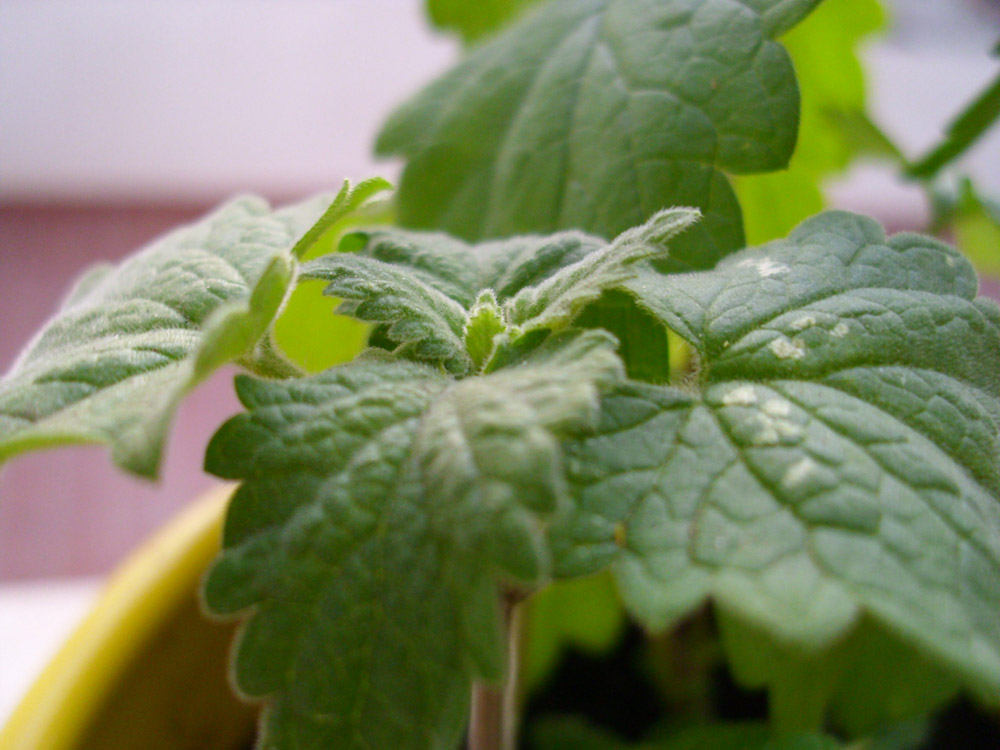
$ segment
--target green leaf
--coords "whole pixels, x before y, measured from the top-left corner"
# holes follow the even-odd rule
[[[508,23],[526,8],[536,4],[540,0],[479,0],[472,2],[465,0],[427,0],[427,9],[433,23],[440,28],[453,29],[459,32],[466,43],[470,43],[492,32]]]
[[[505,302],[504,307],[509,321],[525,332],[543,329],[556,329],[569,325],[586,305],[597,300],[605,290],[617,288],[636,274],[633,265],[639,261],[667,256],[667,241],[693,225],[700,217],[699,211],[685,208],[672,208],[658,212],[647,223],[624,232],[605,248],[561,269],[537,285],[526,287]]]
[[[115,463],[144,477],[156,475],[167,430],[179,400],[212,370],[231,359],[267,375],[288,375],[295,371],[271,346],[267,331],[286,294],[294,272],[293,244],[319,217],[330,200],[329,195],[273,212],[262,199],[242,198],[226,205],[198,223],[172,232],[115,267],[105,266],[87,274],[0,384],[0,461],[30,449],[80,442],[109,444]]]
[[[521,684],[526,693],[530,693],[540,686],[553,671],[564,651],[572,648],[597,656],[609,653],[619,641],[626,625],[625,615],[611,577],[606,574],[556,582],[544,588],[525,601],[525,627],[522,647]]]
[[[737,724],[729,725],[722,724],[688,729],[662,742],[655,742],[643,745],[643,750],[839,750],[842,745],[832,738],[815,734],[807,734],[799,733],[778,738],[772,737],[765,726],[752,724],[742,725]]]
[[[671,374],[671,363],[670,348],[666,328],[660,321],[638,306],[630,294],[617,290],[608,290],[596,301],[587,306],[574,322],[574,327],[587,328],[601,328],[613,334],[619,341],[619,355],[625,364],[627,374],[630,379],[654,383],[667,383]]]
[[[310,255],[312,250],[341,222],[364,205],[371,198],[381,192],[393,189],[392,185],[382,178],[371,178],[352,187],[349,181],[345,180],[341,189],[321,216],[303,237],[298,240],[292,250],[292,255],[300,260]]]
[[[605,730],[595,726],[580,718],[572,717],[548,717],[535,724],[532,728],[532,746],[538,750],[629,750],[629,744]]]
[[[961,185],[958,203],[953,212],[949,222],[954,232],[956,243],[978,271],[996,278],[1000,278],[1000,204],[979,194],[970,181],[966,180]]]
[[[823,3],[802,23],[781,38],[793,61],[801,93],[801,115],[798,144],[787,169],[762,175],[741,175],[733,181],[742,209],[748,244],[756,244],[784,236],[801,221],[823,210],[825,202],[821,189],[822,181],[846,168],[852,160],[864,154],[887,155],[898,160],[899,153],[865,114],[865,80],[857,51],[864,40],[885,25],[885,18],[878,0],[839,0]]]
[[[870,219],[834,211],[809,220],[784,240],[738,253],[710,272],[658,276],[650,272],[628,285],[643,305],[690,342],[700,358],[699,382],[694,390],[631,385],[606,398],[599,434],[568,449],[577,508],[555,527],[559,574],[587,574],[611,562],[628,608],[650,627],[661,628],[679,620],[711,596],[718,608],[760,629],[794,653],[819,654],[850,632],[863,614],[995,704],[1000,701],[1000,459],[1000,313],[993,302],[976,298],[976,278],[969,264],[954,250],[930,238],[905,233],[890,238]]]
[[[456,381],[430,366],[374,355],[307,379],[269,382],[240,377],[237,392],[249,411],[225,424],[210,444],[205,466],[219,476],[243,480],[227,515],[223,553],[205,581],[205,600],[217,615],[251,611],[235,652],[235,683],[244,694],[268,700],[262,747],[454,748],[464,725],[472,677],[499,678],[504,666],[496,577],[533,586],[548,572],[550,558],[545,532],[549,515],[567,500],[559,441],[593,423],[598,405],[598,386],[621,375],[610,337],[596,331],[555,336],[518,364],[487,376]]]
[[[324,284],[319,281],[306,281],[297,284],[288,297],[273,328],[273,339],[283,354],[304,372],[314,373],[351,360],[364,349],[369,335],[370,326],[358,320],[333,313],[339,301],[323,295]],[[389,223],[394,219],[389,200],[373,200],[369,199],[388,186],[383,180],[375,179],[362,182],[353,190],[346,186],[309,233],[297,245],[300,264],[337,250],[345,233],[355,227]]]
[[[387,324],[385,331],[389,338],[410,350],[416,359],[442,362],[449,371],[462,374],[472,366],[464,345],[466,311],[463,306],[417,276],[397,266],[352,254],[336,254],[323,257],[304,266],[302,279],[318,279],[328,282],[323,293],[343,299],[336,312],[366,321]]]
[[[565,329],[586,305],[635,276],[638,261],[667,254],[666,241],[692,224],[698,217],[697,210],[676,208],[659,212],[647,223],[623,233],[611,244],[572,231],[547,237],[527,236],[471,246],[442,234],[382,230],[345,237],[346,246],[359,248],[353,252],[327,255],[304,266],[301,278],[327,281],[326,294],[343,299],[338,312],[380,325],[379,335],[401,346],[400,352],[413,359],[440,363],[456,376],[488,368],[498,344],[512,344],[529,333]]]
[[[663,0],[552,0],[474,50],[464,61],[401,108],[389,119],[376,144],[380,155],[401,154],[408,159],[398,194],[400,222],[409,227],[440,229],[469,240],[574,227],[611,238],[670,204],[700,207],[705,220],[677,244],[672,255],[674,267],[710,267],[723,255],[742,246],[740,210],[723,170],[739,174],[780,169],[787,164],[795,145],[798,120],[798,93],[789,56],[769,35],[783,30],[815,5],[815,0],[761,0],[754,2]]]

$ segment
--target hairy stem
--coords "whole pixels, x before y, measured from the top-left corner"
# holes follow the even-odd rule
[[[508,596],[504,598],[504,617],[508,638],[505,680],[500,686],[477,681],[473,688],[471,718],[468,739],[468,750],[515,750],[517,746],[519,711],[518,698],[522,609],[514,597]]]

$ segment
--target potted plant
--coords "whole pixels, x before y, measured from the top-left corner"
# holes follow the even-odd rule
[[[434,20],[463,32],[471,47],[456,67],[400,108],[383,127],[377,149],[408,161],[390,205],[375,199],[390,186],[378,178],[283,209],[241,198],[112,267],[88,273],[0,385],[0,457],[68,442],[104,442],[117,465],[140,476],[155,477],[172,412],[185,393],[222,363],[243,366],[235,385],[246,412],[223,424],[207,448],[206,470],[240,483],[227,509],[221,547],[200,588],[206,613],[239,624],[230,677],[240,695],[262,705],[258,748],[445,749],[570,748],[917,748],[937,741],[926,720],[960,695],[990,710],[1000,702],[1000,309],[977,295],[977,277],[964,255],[929,235],[887,234],[872,218],[824,211],[818,181],[865,149],[899,157],[866,117],[853,44],[879,17],[874,0],[560,0],[467,4],[430,2]],[[618,664],[613,673],[645,685],[625,725],[610,723],[579,688],[569,716],[538,717],[545,701],[527,701],[566,642],[615,647],[625,612],[646,665]],[[333,347],[295,301],[319,289],[340,301],[338,312],[370,325],[366,349],[349,361],[310,374],[281,331],[305,332],[310,348]],[[927,183],[997,117],[996,85],[958,117],[946,145],[909,169]],[[177,553],[175,569],[201,569],[221,500],[161,543]],[[940,201],[942,223],[988,208],[969,188],[958,201]],[[104,703],[122,730],[146,748],[134,708]],[[719,680],[743,695],[747,710],[725,705]],[[239,714],[223,747],[247,743]],[[208,659],[190,684],[222,675]],[[175,664],[200,651],[183,637]]]

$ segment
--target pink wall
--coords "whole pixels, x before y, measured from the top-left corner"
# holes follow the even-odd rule
[[[216,481],[201,472],[202,452],[209,437],[222,420],[239,409],[231,388],[232,372],[219,373],[195,392],[182,408],[169,446],[163,479],[157,484],[124,476],[112,468],[104,450],[93,446],[66,448],[16,458],[0,469],[0,580],[101,573],[109,569],[134,545],[189,500]],[[53,311],[72,279],[89,263],[120,258],[168,228],[203,213],[205,206],[134,207],[110,206],[43,206],[27,204],[0,206],[0,296],[3,326],[0,338],[0,367],[5,372],[22,346]]]

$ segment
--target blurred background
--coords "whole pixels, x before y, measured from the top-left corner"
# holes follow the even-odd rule
[[[255,192],[279,202],[375,174],[395,177],[399,165],[376,163],[370,155],[372,136],[390,109],[457,58],[459,43],[429,30],[420,0],[1,0],[0,17],[0,371],[4,369],[53,310],[71,280],[90,263],[120,258],[170,227],[195,217],[234,192]],[[237,408],[230,386],[232,372],[223,372],[201,387],[180,412],[161,483],[154,485],[118,475],[100,448],[73,448],[17,458],[0,472],[0,583],[104,573],[142,538],[214,480],[201,473],[201,451],[215,427]],[[988,55],[1000,35],[1000,4],[995,0],[895,0],[885,3],[893,18],[886,34],[865,48],[872,117],[911,158],[936,143],[949,119],[996,74],[1000,61]],[[925,227],[929,217],[924,193],[899,181],[891,168],[862,164],[829,187],[831,203],[874,215],[893,229]],[[956,166],[975,177],[981,191],[1000,197],[1000,132],[992,132]]]

